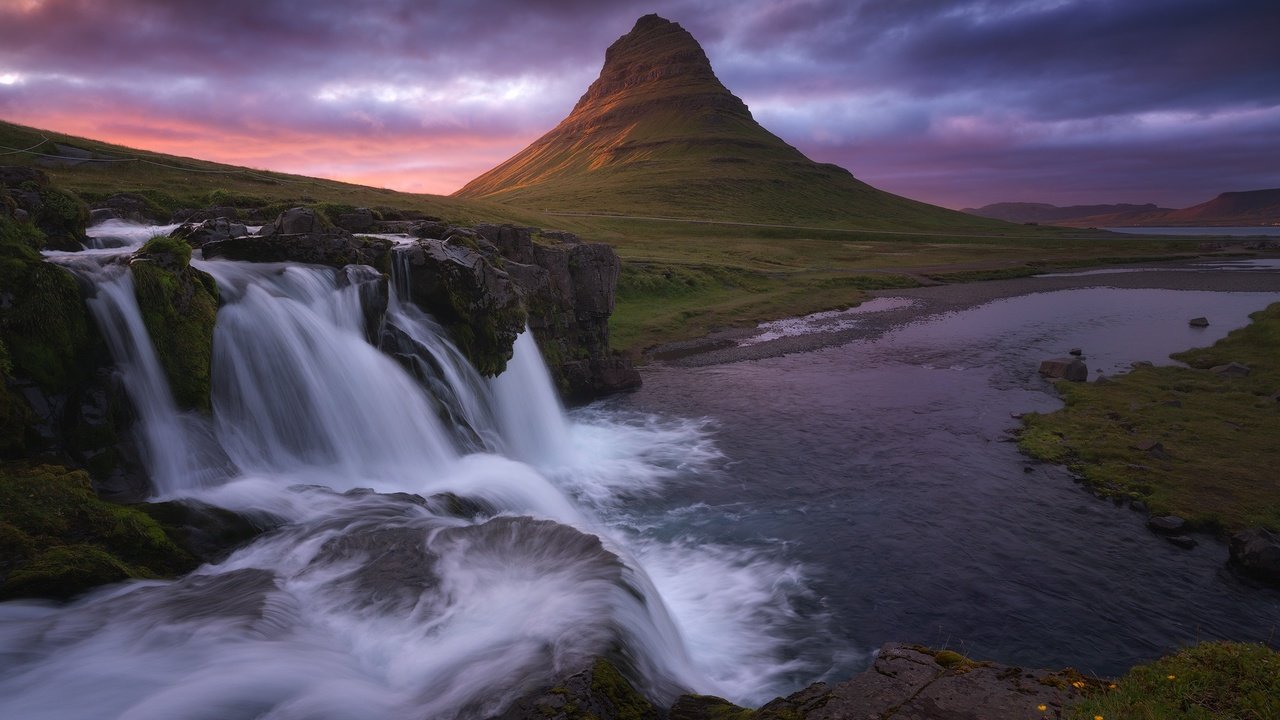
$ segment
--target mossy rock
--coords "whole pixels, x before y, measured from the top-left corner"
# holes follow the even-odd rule
[[[0,466],[0,552],[0,598],[29,597],[69,598],[96,586],[131,578],[150,578],[182,574],[198,564],[191,554],[179,546],[154,519],[136,509],[104,502],[93,493],[87,473],[58,466],[19,463]]]
[[[43,261],[38,252],[42,244],[42,235],[31,225],[0,216],[0,309],[0,341],[4,343],[7,369],[13,376],[30,379],[52,394],[65,392],[85,378],[92,363],[87,361],[98,338],[97,331],[86,306],[81,288],[69,271]]]
[[[47,237],[47,248],[59,250],[78,250],[82,248],[86,238],[85,230],[90,216],[89,208],[79,197],[69,192],[51,186],[47,186],[39,189],[41,205],[33,218],[36,225]]]
[[[176,404],[185,409],[210,410],[210,399],[213,332],[218,304],[218,289],[212,277],[188,265],[191,249],[184,241],[168,237],[152,239],[135,255],[131,263],[136,295],[144,323],[169,382]]]

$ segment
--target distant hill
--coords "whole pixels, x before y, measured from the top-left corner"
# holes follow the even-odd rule
[[[1005,227],[877,190],[838,166],[814,162],[757,123],[744,103],[720,83],[699,43],[681,25],[648,14],[607,50],[602,71],[564,121],[516,155],[465,185],[455,197],[490,200],[537,210],[607,213],[771,223],[840,225],[870,228],[1001,228]]]
[[[967,208],[962,211],[973,215],[1012,222],[1052,224],[1071,227],[1206,226],[1259,226],[1280,224],[1280,189],[1261,190],[1223,193],[1209,201],[1184,209],[1160,208],[1153,204],[1084,205],[1063,207],[1040,203],[997,203],[978,208]]]

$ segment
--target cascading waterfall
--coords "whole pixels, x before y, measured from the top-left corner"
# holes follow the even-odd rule
[[[101,275],[82,275],[97,286],[95,309],[138,407],[152,474],[162,494],[188,496],[242,512],[269,514],[285,524],[227,558],[174,582],[136,582],[105,588],[63,607],[26,603],[0,603],[0,717],[66,718],[90,708],[96,718],[416,718],[485,717],[597,655],[611,654],[643,689],[661,702],[689,689],[747,700],[763,697],[787,666],[776,659],[780,644],[767,588],[789,569],[651,539],[601,519],[611,496],[629,484],[648,490],[673,475],[667,459],[710,464],[717,456],[700,424],[603,422],[578,427],[566,421],[530,332],[520,336],[509,370],[493,381],[482,380],[423,313],[391,291],[383,338],[398,338],[389,356],[369,343],[359,284],[329,268],[195,260],[218,281],[223,301],[215,327],[212,430],[185,432],[140,319],[125,264],[107,262]],[[649,562],[670,588],[682,562],[694,562],[708,588],[668,606],[645,566]],[[219,477],[197,472],[188,461],[210,442],[225,456]],[[717,627],[691,655],[684,639],[712,614]],[[759,601],[744,602],[743,586],[755,582],[762,590]]]

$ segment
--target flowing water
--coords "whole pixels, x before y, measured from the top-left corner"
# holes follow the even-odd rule
[[[396,276],[383,326],[367,328],[364,309],[378,279],[360,270],[196,260],[223,291],[214,340],[213,414],[207,417],[177,411],[141,325],[123,256],[150,235],[145,230],[111,227],[115,239],[86,254],[49,254],[97,288],[92,304],[142,422],[139,440],[159,496],[196,498],[283,524],[233,555],[177,581],[132,582],[96,591],[70,604],[0,603],[0,718],[481,718],[596,655],[607,655],[659,703],[689,690],[756,704],[823,676],[835,680],[864,667],[870,651],[885,640],[921,641],[1031,665],[1071,664],[1106,673],[1198,637],[1267,638],[1280,622],[1280,593],[1249,587],[1222,569],[1223,549],[1209,539],[1188,553],[1148,534],[1132,514],[1080,492],[1060,469],[1028,464],[1006,440],[1013,412],[1052,409],[1057,401],[1034,373],[1034,361],[1079,344],[1105,372],[1218,337],[1275,295],[1149,291],[1044,293],[998,302],[825,351],[697,369],[654,368],[641,392],[564,414],[529,332],[520,336],[507,372],[491,381],[478,377],[427,315],[401,300]],[[825,317],[765,329],[781,337],[846,320]],[[1186,329],[1185,316],[1213,315],[1208,331]]]

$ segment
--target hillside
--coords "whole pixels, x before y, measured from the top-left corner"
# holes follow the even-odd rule
[[[601,74],[560,124],[513,157],[464,186],[455,196],[542,210],[871,228],[937,229],[998,228],[1003,226],[876,190],[838,166],[814,162],[758,124],[745,104],[718,80],[705,53],[694,38],[678,24],[651,14],[640,19],[632,30],[608,48]]]
[[[1180,209],[1159,208],[1153,204],[1137,205],[1122,204],[1110,205],[1087,205],[1062,207],[1041,203],[997,203],[978,208],[965,208],[965,213],[1012,222],[1053,224],[1070,227],[1102,227],[1259,226],[1280,224],[1280,189],[1261,190],[1223,193],[1211,200],[1191,207]]]

